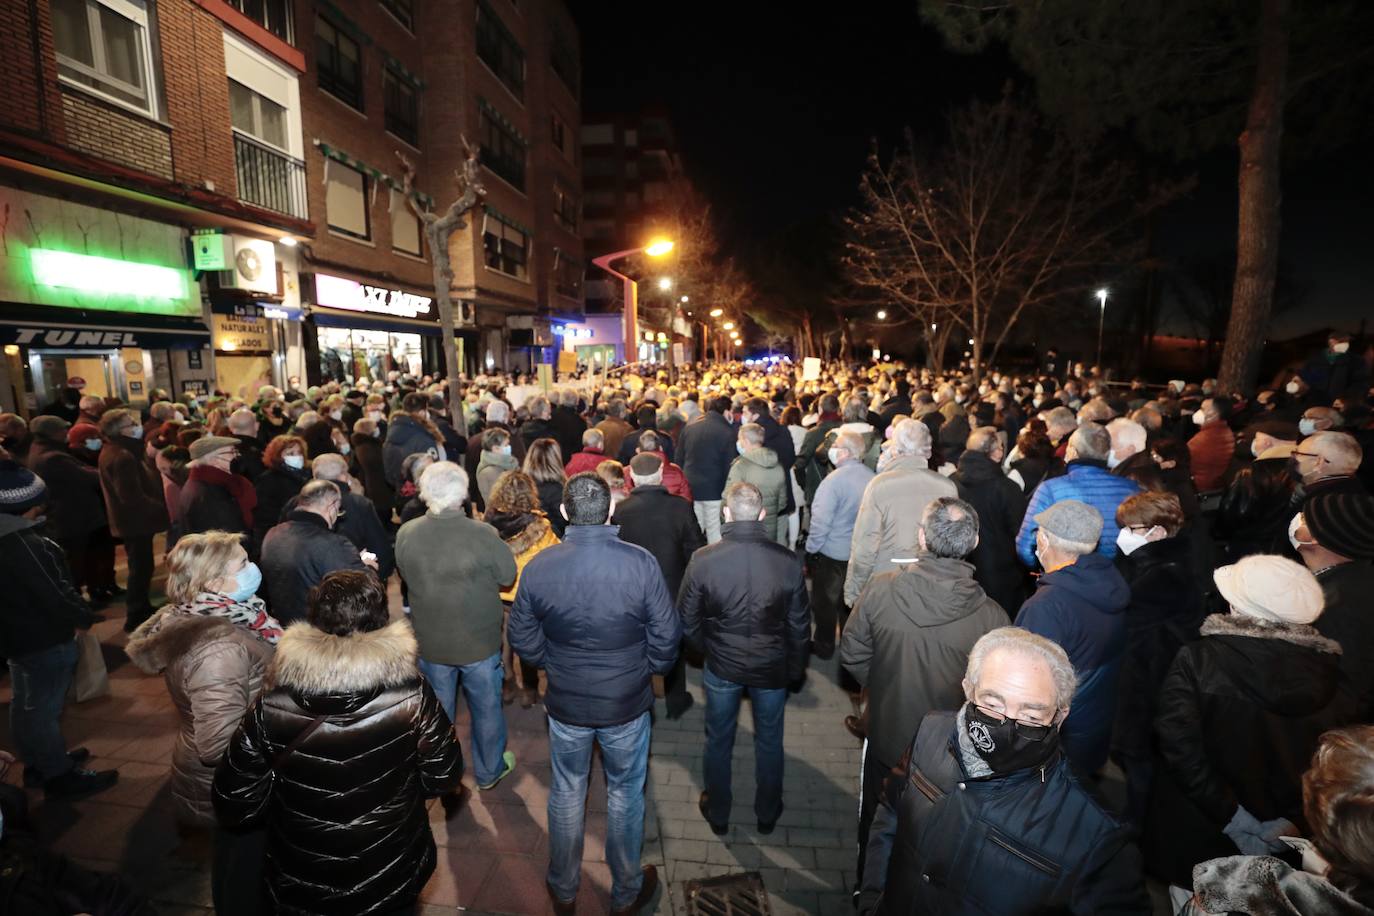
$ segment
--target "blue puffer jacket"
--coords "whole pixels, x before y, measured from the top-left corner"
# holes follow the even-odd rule
[[[551,717],[564,724],[585,727],[608,727],[632,721],[653,706],[652,674],[667,674],[676,660],[683,628],[657,561],[646,549],[618,540],[619,527],[569,525],[563,543],[544,549],[528,563],[522,574],[506,632],[511,646],[522,659],[547,671],[548,685],[545,707]]]
[[[1095,772],[1106,763],[1116,707],[1119,676],[1127,645],[1127,618],[1125,611],[1130,601],[1130,588],[1110,560],[1098,554],[1087,554],[1073,564],[1041,577],[1036,592],[1023,604],[1014,624],[1057,642],[1066,652],[1078,675],[1079,684],[1060,734],[1066,753],[1084,776]]]
[[[1016,540],[1017,553],[1023,563],[1032,569],[1037,565],[1035,555],[1035,535],[1038,528],[1035,516],[1057,502],[1069,499],[1078,500],[1096,508],[1103,518],[1103,527],[1099,541],[1098,552],[1109,559],[1117,554],[1116,540],[1119,528],[1115,520],[1116,509],[1124,500],[1142,489],[1135,481],[1111,474],[1103,462],[1075,460],[1069,463],[1067,474],[1041,481],[1030,499]]]

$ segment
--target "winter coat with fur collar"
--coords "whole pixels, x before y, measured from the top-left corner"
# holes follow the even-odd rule
[[[148,620],[131,635],[125,651],[138,668],[148,674],[162,674],[181,721],[172,756],[171,792],[175,801],[178,820],[192,826],[214,826],[215,818],[210,795],[214,774],[240,721],[260,692],[265,667],[273,652],[272,645],[222,617],[179,614],[169,607]]]
[[[1233,856],[1203,863],[1194,870],[1195,897],[1182,912],[1182,916],[1209,916],[1233,912],[1262,916],[1374,916],[1374,895],[1369,888],[1342,888],[1326,878],[1300,870],[1270,856]]]
[[[1201,624],[1201,639],[1181,648],[1161,688],[1155,726],[1161,758],[1144,843],[1149,868],[1162,879],[1187,887],[1195,864],[1239,852],[1222,831],[1240,805],[1262,822],[1284,817],[1302,829],[1301,779],[1322,733],[1357,721],[1358,702],[1340,670],[1340,646],[1308,626],[1273,624],[1234,613],[1210,616]]]
[[[214,802],[219,821],[227,827],[266,826],[269,832],[266,880],[277,914],[384,914],[413,904],[435,867],[435,847],[423,800],[456,789],[464,767],[450,721],[417,670],[417,645],[409,623],[400,619],[379,630],[339,637],[300,622],[286,629],[267,672],[265,693],[253,706],[236,733],[214,782]],[[323,723],[273,770],[274,759],[318,717]]]

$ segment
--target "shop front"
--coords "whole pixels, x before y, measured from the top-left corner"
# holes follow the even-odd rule
[[[301,288],[312,290],[309,318],[303,326],[307,350],[311,349],[310,335],[318,357],[306,368],[313,385],[333,380],[351,386],[386,380],[392,372],[418,377],[443,371],[437,308],[430,291],[384,285],[377,281],[317,272]]]
[[[579,368],[590,371],[602,371],[624,361],[622,316],[616,314],[603,315],[588,315],[582,322],[555,322],[552,327],[552,334],[562,352],[575,354]]]

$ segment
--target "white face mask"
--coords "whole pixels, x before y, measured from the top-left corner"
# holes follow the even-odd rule
[[[345,456],[349,455],[351,451],[351,445],[348,443],[342,443],[339,447],[340,453]]]
[[[1332,346],[1333,353],[1341,354],[1348,352],[1351,344],[1347,341],[1343,342],[1337,343]]]
[[[1304,518],[1303,513],[1297,513],[1291,520],[1288,527],[1288,536],[1290,543],[1295,550],[1299,550],[1301,546],[1315,546],[1316,541],[1302,541],[1297,536],[1297,530],[1304,525]]]
[[[1044,399],[1043,397],[1037,395],[1032,399],[1032,403],[1033,407],[1039,407],[1043,403]]]
[[[102,445],[102,439],[86,439],[84,444],[87,449],[93,451],[98,451]]]
[[[1316,431],[1316,421],[1312,419],[1304,418],[1299,420],[1299,427],[1300,433],[1304,436],[1312,436]]]
[[[1299,393],[1300,389],[1300,385],[1298,381],[1295,380],[1290,382],[1285,386],[1285,390],[1290,394],[1295,395]]]
[[[1123,555],[1128,556],[1149,542],[1148,535],[1154,528],[1144,534],[1139,534],[1128,528],[1122,527],[1118,533],[1116,542]]]
[[[1206,416],[1203,410],[1200,407],[1192,416],[1192,422],[1196,425],[1201,426],[1205,424],[1206,420]]]
[[[1258,459],[1265,449],[1260,448],[1260,440],[1254,439],[1252,441],[1250,449],[1253,456]]]
[[[337,421],[342,419],[342,411],[336,410],[329,413],[332,419]]]
[[[1118,458],[1113,448],[1108,453],[1107,461],[1108,467],[1112,469],[1116,468],[1121,463],[1121,459]]]
[[[369,419],[373,420],[375,422],[380,421],[383,415],[381,411],[368,411],[367,415]]]
[[[298,455],[287,455],[282,458],[285,465],[294,469],[303,469],[305,464],[305,460],[304,456]]]
[[[841,457],[841,450],[835,447],[831,447],[827,453],[828,458],[831,464],[838,467]]]

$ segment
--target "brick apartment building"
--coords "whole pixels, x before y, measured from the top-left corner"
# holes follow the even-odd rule
[[[71,376],[82,376],[89,392],[142,400],[156,387],[178,394],[213,389],[249,394],[267,382],[384,375],[386,371],[434,371],[442,366],[430,260],[401,190],[400,149],[416,164],[416,201],[441,208],[452,200],[463,135],[480,147],[489,197],[451,244],[466,366],[528,366],[551,342],[554,319],[581,315],[579,108],[579,38],[568,11],[558,0],[461,0],[442,11],[406,0],[5,0],[0,7],[0,70],[9,81],[0,116],[0,408],[40,410]]]

